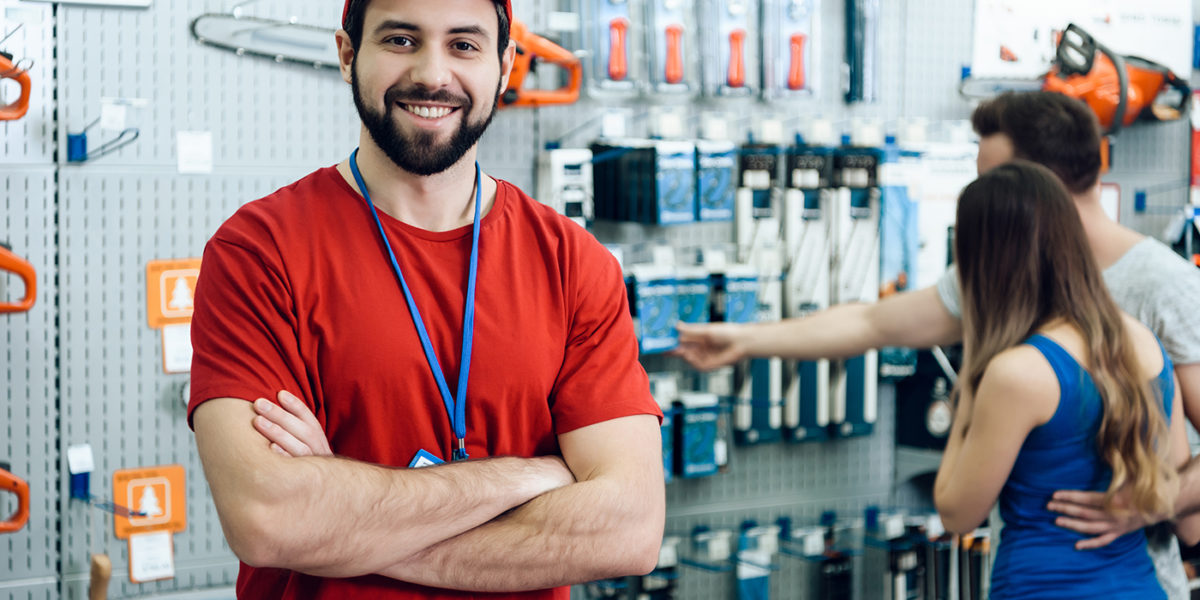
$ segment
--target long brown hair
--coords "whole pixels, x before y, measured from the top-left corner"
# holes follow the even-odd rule
[[[1117,489],[1128,487],[1132,508],[1146,515],[1167,513],[1177,489],[1177,479],[1166,458],[1167,430],[1160,392],[1140,365],[1135,350],[1090,249],[1077,211],[1064,186],[1051,171],[1034,163],[1017,160],[991,170],[966,187],[958,200],[955,249],[962,292],[965,355],[960,392],[974,396],[990,360],[1002,351],[1019,344],[1050,321],[1061,318],[1078,329],[1086,343],[1086,363],[1103,403],[1103,418],[1097,437],[1098,451],[1114,473],[1106,497],[1109,506]]]

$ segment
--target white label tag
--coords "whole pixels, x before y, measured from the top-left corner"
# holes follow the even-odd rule
[[[175,574],[173,550],[173,535],[169,530],[144,534],[131,534],[129,540],[130,578],[132,582],[137,583],[173,578]]]
[[[102,129],[120,131],[126,129],[127,115],[127,108],[125,105],[108,102],[102,102],[100,116],[100,126]]]
[[[177,131],[177,140],[178,168],[180,173],[204,174],[213,172],[213,143],[211,131]]]
[[[177,324],[173,325],[164,325],[162,329],[163,358],[164,372],[168,374],[190,372],[193,350],[190,339],[190,324]]]
[[[68,467],[70,474],[90,473],[94,468],[94,458],[92,450],[89,444],[83,444],[79,445],[71,446],[67,449]]]

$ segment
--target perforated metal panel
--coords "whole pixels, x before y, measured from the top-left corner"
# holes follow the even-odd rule
[[[89,554],[104,550],[113,561],[115,575],[109,590],[113,597],[231,584],[236,574],[236,563],[225,544],[200,466],[179,388],[187,376],[163,374],[160,333],[146,325],[146,262],[156,259],[197,257],[216,228],[243,203],[266,194],[291,181],[288,174],[181,176],[159,170],[141,173],[125,170],[105,173],[63,171],[60,182],[61,212],[60,226],[61,256],[63,446],[88,443],[95,449],[96,469],[91,483],[93,495],[112,498],[111,475],[117,469],[179,463],[187,472],[188,530],[175,536],[176,579],[144,585],[129,584],[127,545],[113,537],[112,517],[73,502],[63,514],[63,564],[65,598],[85,598]]]
[[[58,556],[57,539],[59,487],[57,477],[58,368],[55,265],[58,257],[55,242],[54,172],[50,167],[24,167],[18,172],[0,166],[0,240],[9,243],[16,254],[31,263],[37,272],[38,291],[35,305],[29,312],[0,314],[0,462],[10,462],[12,473],[28,482],[30,489],[30,521],[17,533],[0,534],[0,597],[43,598],[45,590],[54,590]],[[12,302],[23,297],[25,288],[18,278],[0,270],[0,298]],[[0,494],[0,518],[6,518],[17,509],[13,494]]]
[[[211,232],[240,205],[346,156],[358,141],[359,125],[347,86],[337,73],[233,54],[192,41],[187,25],[198,14],[228,10],[232,1],[155,2],[145,10],[0,1],[1,32],[20,19],[27,23],[3,48],[35,57],[33,107],[25,120],[0,124],[0,235],[42,272],[38,307],[26,315],[0,316],[0,390],[0,455],[34,487],[34,516],[23,532],[0,537],[0,598],[85,598],[89,553],[103,550],[115,562],[110,597],[121,598],[229,586],[236,575],[236,562],[227,549],[199,466],[177,388],[186,376],[162,374],[160,335],[145,324],[145,264],[150,259],[198,256]],[[844,52],[844,2],[822,0],[820,87],[813,98],[769,105],[752,100],[692,103],[683,107],[694,129],[698,112],[719,108],[731,113],[730,129],[741,139],[756,117],[773,113],[791,132],[808,117],[823,116],[847,134],[854,119],[875,119],[891,132],[900,118],[964,119],[972,106],[956,94],[961,66],[970,60],[973,19],[972,3],[959,0],[903,0],[881,2],[880,102],[848,107],[841,101],[840,66]],[[695,525],[735,529],[746,519],[766,523],[787,515],[798,525],[812,524],[825,509],[856,518],[867,505],[893,503],[894,387],[880,387],[879,419],[873,436],[805,445],[782,444],[732,448],[730,472],[701,480],[676,481],[668,485],[668,532],[685,535]],[[91,492],[110,497],[113,469],[179,462],[188,470],[188,530],[175,538],[177,578],[162,583],[129,584],[126,545],[112,537],[111,518],[67,500],[64,448],[76,443],[91,443],[97,460]],[[615,105],[628,109],[630,134],[645,135],[653,98],[602,102],[586,98],[574,106],[500,112],[481,144],[479,157],[484,169],[533,193],[535,159],[541,144],[575,131],[563,145],[584,145],[600,131],[597,116]],[[1110,181],[1123,185],[1122,220],[1139,230],[1157,235],[1165,218],[1157,212],[1183,203],[1184,192],[1170,186],[1186,179],[1188,135],[1185,122],[1130,129],[1119,137]],[[104,97],[146,99],[146,107],[129,109],[128,126],[141,128],[140,140],[118,152],[85,165],[66,164],[65,137],[96,119]],[[593,230],[603,242],[663,242],[680,248],[731,242],[733,231],[726,223],[660,228],[603,223]],[[336,27],[340,2],[261,0],[243,7],[247,14]],[[213,131],[214,175],[182,176],[175,171],[177,131]],[[772,598],[811,598],[812,565],[782,557],[772,580]],[[678,597],[699,600],[732,598],[733,576],[684,569]],[[574,6],[574,0],[515,0],[515,15],[540,30],[548,10]],[[1147,213],[1133,213],[1135,190],[1147,189]],[[96,128],[88,132],[93,148],[116,133]],[[647,359],[649,369],[680,368],[678,361]]]
[[[12,32],[10,37],[0,45],[0,49],[13,55],[13,61],[21,67],[33,62],[28,69],[31,79],[30,109],[23,118],[13,121],[0,121],[0,167],[12,167],[18,165],[47,165],[53,161],[55,93],[54,20],[52,6],[6,0],[0,2],[0,38]],[[17,99],[17,86],[10,80],[1,85],[0,104],[6,104]]]

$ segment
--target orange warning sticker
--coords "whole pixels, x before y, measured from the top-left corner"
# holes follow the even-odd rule
[[[199,276],[201,259],[164,260],[150,261],[147,265],[147,315],[148,323],[151,328],[160,328],[165,325],[190,323],[193,311],[195,286]]]
[[[114,514],[114,529],[117,539],[128,539],[130,535],[160,531],[181,532],[186,528],[186,496],[184,468],[180,465],[168,465],[148,468],[117,470],[113,476],[113,488],[114,504],[142,514],[126,517]]]

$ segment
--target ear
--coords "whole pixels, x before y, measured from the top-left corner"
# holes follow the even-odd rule
[[[516,55],[516,42],[510,38],[508,46],[502,56],[501,63],[501,83],[500,88],[502,92],[507,89],[509,80]]]
[[[335,34],[339,59],[341,75],[346,83],[350,83],[352,80],[351,74],[355,53],[353,46],[348,34],[343,30],[339,29]]]

